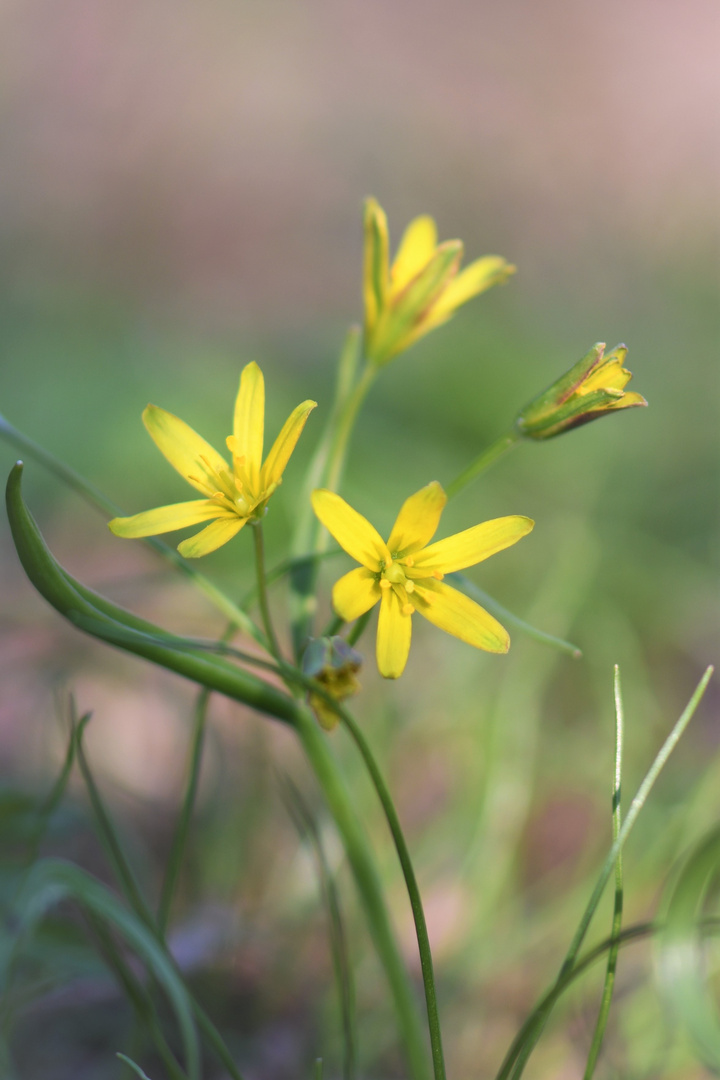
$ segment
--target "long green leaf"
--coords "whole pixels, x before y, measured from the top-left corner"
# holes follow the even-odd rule
[[[427,1076],[426,1047],[414,995],[389,918],[376,863],[364,828],[359,821],[341,773],[324,736],[309,710],[293,698],[215,655],[186,648],[178,638],[178,648],[173,645],[172,636],[81,586],[55,562],[23,500],[21,488],[22,466],[19,462],[11,471],[5,495],[13,538],[25,571],[39,592],[64,616],[100,638],[176,672],[197,683],[294,726],[324,794],[344,844],[362,900],[371,933],[389,983],[412,1077],[421,1080]]]
[[[716,826],[696,845],[665,899],[667,913],[663,930],[657,939],[658,971],[665,996],[687,1032],[697,1055],[713,1072],[720,1073],[720,1021],[709,985],[704,941],[705,933],[701,924],[703,909],[711,889],[720,879],[720,826]]]
[[[18,932],[14,949],[0,973],[4,985],[16,951],[21,948],[24,940],[55,904],[65,899],[74,900],[117,930],[132,949],[144,962],[165,991],[177,1018],[184,1049],[187,1071],[192,1080],[199,1080],[200,1072],[199,1044],[192,1015],[192,1006],[184,986],[163,950],[153,935],[106,887],[80,868],[58,859],[45,859],[37,862],[28,875],[17,897],[15,915]]]
[[[195,682],[252,706],[259,711],[292,723],[296,706],[289,696],[218,656],[172,647],[172,636],[150,623],[135,616],[77,583],[53,558],[22,498],[22,466],[19,462],[10,473],[6,493],[7,510],[14,542],[25,571],[36,588],[61,614],[97,637],[103,637],[122,648],[178,673]],[[157,643],[162,637],[169,643],[165,645]]]

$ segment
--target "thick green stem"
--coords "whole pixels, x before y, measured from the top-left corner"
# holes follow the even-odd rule
[[[412,991],[390,923],[383,895],[382,887],[366,838],[335,762],[328,748],[327,740],[309,710],[299,706],[297,728],[303,746],[322,789],[342,838],[364,906],[376,947],[390,983],[412,1077],[416,1080],[425,1080],[427,1073],[425,1041],[420,1024]]]
[[[521,441],[519,436],[516,432],[512,431],[497,440],[481,454],[445,488],[448,498],[452,498],[457,494],[473,480],[503,456],[511,449]]]

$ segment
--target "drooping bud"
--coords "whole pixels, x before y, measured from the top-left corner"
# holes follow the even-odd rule
[[[339,702],[358,693],[360,686],[356,676],[362,664],[362,656],[341,637],[335,636],[310,640],[302,659],[302,669],[304,674],[313,678],[320,684],[328,694]],[[329,732],[337,726],[338,716],[328,701],[316,691],[309,694],[309,703],[322,727]]]
[[[624,391],[633,374],[622,366],[628,351],[626,346],[620,344],[604,356],[605,343],[598,343],[572,368],[520,412],[515,421],[515,427],[523,437],[541,440],[550,438],[598,418],[607,413],[631,407],[647,405],[647,401],[638,393]]]

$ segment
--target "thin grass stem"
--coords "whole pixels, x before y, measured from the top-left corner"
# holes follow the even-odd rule
[[[611,936],[617,941],[608,951],[607,965],[600,1007],[590,1048],[583,1080],[591,1080],[597,1064],[607,1024],[613,994],[619,950],[619,937],[622,927],[623,897],[623,876],[622,851],[617,854],[615,865],[615,892]],[[619,666],[615,664],[614,675],[615,720],[615,757],[614,780],[612,798],[612,827],[613,843],[617,842],[622,824],[621,796],[622,792],[622,768],[624,725],[624,714]]]
[[[208,708],[211,692],[204,687],[198,694],[195,706],[184,797],[174,834],[163,881],[158,909],[157,922],[159,932],[164,938],[167,930],[172,904],[179,877],[198,789]]]
[[[484,451],[445,488],[448,499],[454,497],[473,480],[497,461],[520,442],[520,437],[516,432],[512,431],[500,437]]]
[[[328,864],[320,831],[313,815],[298,789],[287,775],[282,780],[288,808],[301,838],[311,846],[316,861],[323,900],[328,919],[331,955],[340,1004],[342,1021],[344,1050],[343,1059],[343,1080],[353,1080],[356,1076],[356,1039],[355,996],[347,937],[337,888]]]
[[[562,965],[555,986],[563,984],[567,975],[573,971],[577,957],[608,880],[612,873],[617,859],[659,775],[698,707],[714,669],[710,665],[706,670],[686,707],[660,749],[633,799],[625,819],[603,865],[592,893]],[[514,1041],[497,1075],[496,1080],[519,1080],[525,1065],[542,1033],[550,1011],[557,997],[550,992],[534,1009],[522,1029],[522,1039],[518,1038]]]

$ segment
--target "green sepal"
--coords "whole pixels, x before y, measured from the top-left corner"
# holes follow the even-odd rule
[[[516,429],[524,436],[536,439],[545,439],[550,438],[595,419],[612,409],[624,396],[623,391],[608,389],[598,389],[571,399],[543,416],[534,417],[525,413],[516,419]]]
[[[384,364],[404,348],[404,340],[425,314],[430,306],[457,271],[463,254],[463,245],[461,241],[448,241],[438,246],[432,258],[419,274],[409,282],[403,291],[383,312],[374,331],[368,358],[377,364]]]
[[[605,347],[605,343],[596,343],[574,366],[520,411],[516,423],[520,431],[540,423],[554,413],[581,384],[602,360]]]
[[[291,724],[295,723],[296,709],[294,701],[287,695],[224,659],[183,645],[183,640],[136,616],[81,585],[57,563],[47,547],[32,516],[23,501],[21,486],[23,465],[19,461],[11,471],[6,488],[6,505],[13,539],[23,567],[33,585],[58,612],[75,625],[91,635],[175,672],[203,686],[251,706],[259,711]]]

